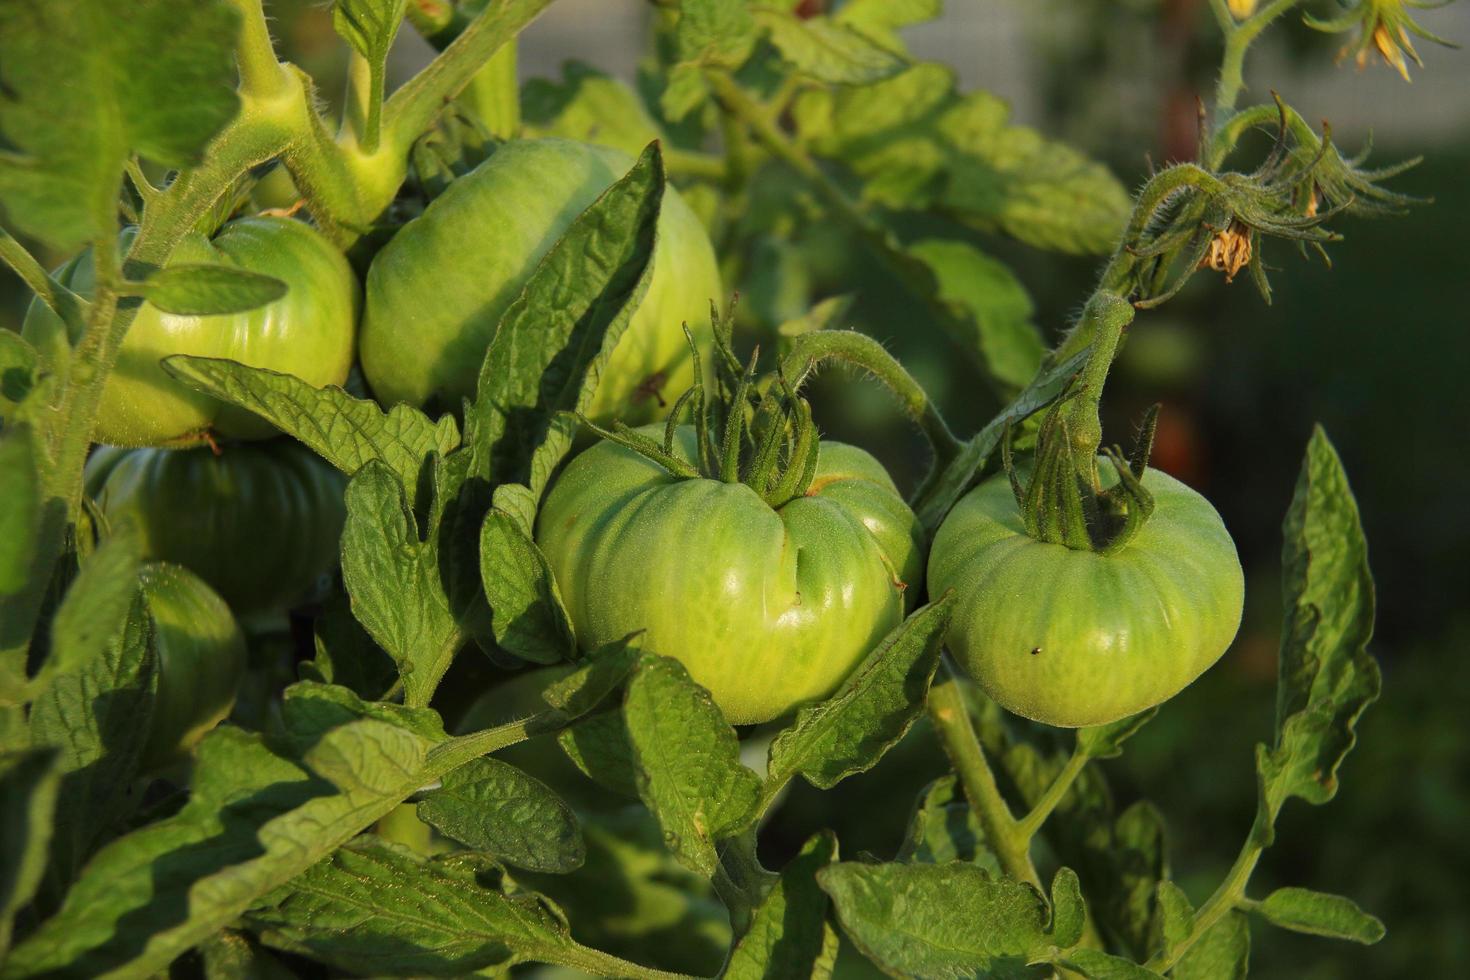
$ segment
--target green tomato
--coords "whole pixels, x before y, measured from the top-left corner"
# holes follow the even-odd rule
[[[123,446],[189,445],[203,442],[210,431],[229,438],[260,439],[276,435],[278,430],[254,414],[227,404],[179,383],[161,367],[161,359],[179,353],[236,360],[249,365],[289,373],[317,386],[345,383],[353,358],[359,286],[345,258],[325,237],[302,222],[276,217],[251,217],[229,223],[211,240],[195,232],[181,241],[170,259],[171,264],[228,265],[277,278],[288,285],[286,296],[262,307],[236,314],[200,316],[170,315],[145,302],[128,329],[115,367],[104,389],[93,434],[94,441]],[[45,351],[78,340],[49,308],[35,300],[26,316],[23,333]],[[91,252],[85,252],[62,267],[57,278],[81,295],[90,297],[96,282]],[[124,248],[131,242],[131,231],[124,236]]]
[[[206,447],[187,449],[125,449],[99,446],[86,465],[86,490],[114,525],[129,520],[141,531],[145,557],[177,563],[200,575],[241,614],[278,610],[298,598],[336,561],[345,514],[343,476],[301,444],[285,438],[268,442],[229,444],[217,455]]]
[[[140,573],[142,591],[153,626],[153,636],[157,659],[157,689],[142,766],[147,771],[161,769],[187,756],[206,733],[229,715],[248,664],[245,638],[224,600],[201,579],[181,566],[164,563],[148,563]]]
[[[899,624],[916,595],[922,570],[922,532],[881,464],[860,449],[824,440],[815,480],[807,494],[773,510],[749,486],[706,479],[677,479],[635,452],[604,441],[573,459],[554,485],[538,515],[536,540],[548,560],[582,648],[587,651],[642,629],[645,649],[680,660],[735,725],[764,722],[785,714],[800,703],[828,696],[889,631]],[[679,427],[674,451],[692,463],[697,453],[693,428]],[[661,438],[662,427],[647,427],[646,435]]]
[[[1134,714],[1172,697],[1219,659],[1236,635],[1242,614],[1243,576],[1235,547],[1217,512],[1203,497],[1165,473],[1148,469],[1142,482],[1155,499],[1155,510],[1134,538],[1117,552],[1102,555],[1028,537],[1008,480],[1002,475],[980,485],[957,503],[934,537],[928,567],[929,589],[936,596],[954,587],[958,598],[947,639],[949,650],[992,699],[1018,715],[1058,727],[1085,727],[1108,723]],[[1099,460],[1105,481],[1117,481],[1110,461]]]
[[[484,354],[502,315],[519,294],[533,270],[573,221],[632,166],[633,160],[617,150],[558,139],[507,142],[472,172],[457,180],[417,218],[407,223],[375,257],[368,273],[361,343],[363,371],[376,396],[386,405],[403,401],[420,407],[433,398],[444,407],[457,408],[463,398],[473,397]],[[588,414],[595,418],[649,419],[658,414],[660,392],[679,393],[693,381],[692,361],[682,326],[686,321],[703,347],[709,346],[711,302],[719,300],[722,292],[715,256],[703,225],[671,186],[664,194],[649,289],[603,372],[602,381]]]

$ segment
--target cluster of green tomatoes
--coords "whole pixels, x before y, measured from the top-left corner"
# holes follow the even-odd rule
[[[537,515],[536,532],[583,650],[641,631],[644,648],[681,660],[735,725],[768,722],[833,691],[925,595],[957,594],[946,646],[961,666],[1003,707],[1040,722],[1071,727],[1104,723],[1149,708],[1177,692],[1221,656],[1239,625],[1243,582],[1234,547],[1213,507],[1181,483],[1150,469],[1141,480],[1156,502],[1150,519],[1125,547],[1105,554],[1044,542],[1028,535],[1016,497],[1003,477],[984,482],[962,498],[930,541],[882,464],[860,448],[818,439],[807,405],[785,398],[779,419],[742,388],[712,436],[703,420],[625,430],[576,454],[552,484]],[[453,411],[473,393],[483,355],[501,316],[559,235],[632,164],[620,153],[563,139],[507,142],[400,228],[372,259],[362,283],[342,253],[305,221],[279,216],[248,216],[186,239],[170,261],[233,265],[284,280],[289,292],[265,307],[233,315],[181,316],[142,306],[103,395],[85,487],[107,523],[132,522],[151,561],[143,586],[156,627],[162,672],[149,759],[166,766],[229,712],[245,667],[246,647],[235,618],[278,613],[310,597],[337,558],[344,513],[342,476],[253,415],[186,388],[162,370],[160,359],[179,353],[225,358],[294,375],[315,385],[365,386],[379,402]],[[589,418],[650,423],[712,362],[711,300],[723,295],[715,254],[699,219],[671,187],[664,198],[650,286],[603,374]],[[37,302],[24,329],[41,346],[65,336],[62,322]],[[93,284],[85,254],[62,268],[60,279],[85,296]],[[782,439],[762,435],[779,423]]]

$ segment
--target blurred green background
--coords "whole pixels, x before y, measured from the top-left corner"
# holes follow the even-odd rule
[[[1289,803],[1251,892],[1291,883],[1346,894],[1386,921],[1388,937],[1367,949],[1256,927],[1253,974],[1273,978],[1449,977],[1470,975],[1470,741],[1463,703],[1470,697],[1470,506],[1470,392],[1464,378],[1470,366],[1470,259],[1463,250],[1470,203],[1470,57],[1425,43],[1412,87],[1381,66],[1362,73],[1332,64],[1340,40],[1289,23],[1258,46],[1247,69],[1257,99],[1276,87],[1309,118],[1329,117],[1340,144],[1352,151],[1375,129],[1374,160],[1384,164],[1423,154],[1424,162],[1389,186],[1433,201],[1399,218],[1338,223],[1347,240],[1331,248],[1332,269],[1277,242],[1268,246],[1275,302],[1265,305],[1244,276],[1232,286],[1204,274],[1163,310],[1140,315],[1107,391],[1110,433],[1118,438],[1154,400],[1165,405],[1155,463],[1207,494],[1238,541],[1248,580],[1247,619],[1234,648],[1204,678],[1171,703],[1107,770],[1121,804],[1149,796],[1169,818],[1174,875],[1198,904],[1231,862],[1254,812],[1253,744],[1270,733],[1279,609],[1279,527],[1312,423],[1324,424],[1344,459],[1361,507],[1381,602],[1375,651],[1384,669],[1384,695],[1359,725],[1360,744],[1343,768],[1340,796],[1325,808]],[[1209,94],[1218,53],[1205,0],[950,0],[944,19],[907,35],[918,56],[953,63],[970,86],[988,88],[1013,101],[1017,119],[1108,161],[1129,187],[1145,175],[1148,161],[1188,157],[1195,139],[1194,93]],[[968,435],[998,407],[941,335],[914,319],[911,300],[834,235],[809,227],[799,246],[822,260],[813,272],[815,295],[858,292],[849,323],[887,342],[937,396],[956,429]],[[941,772],[943,759],[919,728],[895,760],[826,794],[797,790],[761,842],[773,861],[821,826],[837,828],[845,853],[893,854],[916,791]],[[629,79],[642,49],[646,8],[633,0],[561,0],[522,40],[522,77],[556,75],[563,59],[578,58]],[[818,414],[830,435],[864,444],[910,481],[923,461],[918,439],[871,388],[831,375],[820,380]],[[981,247],[1011,263],[1032,294],[1042,328],[1054,336],[1088,293],[1097,261],[1044,254],[978,235]],[[270,3],[283,54],[312,71],[332,98],[346,60],[323,4]],[[1463,4],[1423,15],[1426,26],[1453,39],[1470,40],[1470,10]],[[0,326],[17,329],[27,300],[15,280],[0,271]],[[428,58],[428,47],[405,30],[392,64],[404,76]]]

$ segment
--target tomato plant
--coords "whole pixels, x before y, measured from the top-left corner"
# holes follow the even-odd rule
[[[1105,409],[1132,403],[1108,384],[1121,347],[1191,282],[1248,280],[1268,300],[1280,241],[1324,253],[1344,222],[1421,203],[1385,186],[1405,166],[1367,167],[1281,97],[1246,101],[1247,52],[1289,12],[1406,74],[1420,26],[1400,0],[1345,0],[1329,19],[1313,0],[1168,5],[1158,42],[1222,55],[1195,144],[1141,177],[1137,192],[1085,150],[1011,120],[1003,101],[910,49],[905,30],[941,15],[937,2],[662,0],[647,11],[651,42],[633,86],[584,64],[522,84],[517,37],[554,0],[335,0],[329,22],[348,47],[344,78],[316,78],[292,62],[290,11],[255,0],[0,0],[0,259],[32,295],[23,330],[0,329],[0,944],[0,976],[501,976],[536,963],[601,977],[824,977],[857,969],[904,977],[1244,977],[1259,926],[1373,945],[1386,926],[1343,895],[1252,883],[1287,802],[1328,803],[1382,681],[1370,647],[1377,608],[1362,525],[1342,462],[1322,428],[1310,436],[1283,525],[1275,712],[1255,752],[1255,805],[1237,857],[1217,884],[1171,851],[1157,784],[1107,766],[1147,724],[1209,726],[1180,692],[1215,661],[1258,679],[1261,625],[1230,653],[1247,595],[1274,578],[1252,555],[1262,529],[1149,465],[1155,410],[1129,455],[1104,439]],[[1038,306],[1036,289],[1060,295],[1079,255],[1100,259],[1090,294]],[[405,22],[436,52],[417,74],[390,85],[416,49],[395,43]],[[888,408],[924,448],[883,438]],[[857,410],[856,382],[887,395],[886,408]],[[1080,9],[1055,18],[1109,45]],[[340,115],[321,95],[345,81]]]
[[[250,217],[226,224],[212,239],[196,233],[185,237],[173,254],[175,263],[227,265],[280,279],[288,287],[284,298],[241,313],[204,316],[167,313],[148,303],[139,310],[118,355],[116,370],[102,392],[94,438],[104,444],[127,446],[184,445],[202,442],[210,432],[226,437],[261,440],[277,432],[257,416],[182,385],[167,374],[160,361],[169,355],[186,354],[233,359],[256,366],[295,374],[315,384],[342,384],[353,360],[358,287],[345,258],[324,237],[302,222],[275,217]],[[26,319],[24,335],[43,351],[81,339],[51,309],[36,301]],[[69,262],[57,275],[57,281],[84,297],[94,294],[96,274],[90,251]]]
[[[339,472],[295,441],[277,441],[231,444],[216,452],[206,447],[184,450],[99,447],[86,464],[87,491],[111,522],[131,522],[140,532],[143,557],[176,563],[200,575],[241,614],[278,610],[304,595],[335,562],[345,513],[342,500],[344,481]]]
[[[245,638],[224,600],[196,575],[177,565],[156,562],[143,567],[139,579],[155,644],[157,684],[142,761],[143,770],[157,769],[180,760],[191,752],[203,736],[229,715],[247,666]]]
[[[402,401],[419,407],[433,398],[448,408],[473,395],[480,362],[498,323],[539,261],[573,221],[634,162],[618,151],[559,138],[514,141],[498,147],[487,161],[454,183],[386,244],[369,269],[362,332],[362,361],[368,382],[384,405]],[[606,366],[589,414],[597,418],[654,416],[666,390],[677,394],[691,381],[690,352],[681,329],[685,323],[706,337],[711,304],[720,301],[722,291],[714,255],[703,225],[671,186],[665,192],[658,226],[659,240],[646,293]]]

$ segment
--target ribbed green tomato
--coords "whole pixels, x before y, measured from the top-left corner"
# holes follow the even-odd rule
[[[499,321],[542,258],[577,217],[632,166],[633,160],[617,150],[558,139],[508,142],[474,170],[455,182],[418,217],[406,224],[376,256],[368,272],[360,355],[367,380],[380,402],[423,405],[432,398],[452,409],[473,395],[484,354]],[[588,414],[596,418],[649,419],[658,414],[657,391],[680,392],[692,382],[692,360],[681,326],[685,321],[706,348],[710,337],[710,303],[721,298],[722,289],[713,249],[700,221],[671,186],[663,198],[652,277],[646,294],[603,372],[601,385]]]
[[[1084,727],[1108,723],[1136,713],[1172,697],[1220,658],[1236,635],[1243,607],[1243,577],[1235,546],[1216,511],[1202,496],[1166,474],[1149,469],[1141,482],[1154,496],[1155,510],[1133,539],[1111,555],[1078,550],[1028,537],[1007,477],[992,478],[959,500],[934,537],[928,565],[929,590],[936,596],[953,587],[958,598],[946,642],[951,652],[990,697],[1015,714],[1058,727]],[[1117,478],[1110,462],[1098,461],[1106,482]]]
[[[177,563],[200,575],[241,614],[280,609],[299,597],[335,562],[345,515],[343,476],[301,444],[284,438],[268,442],[229,444],[217,455],[206,447],[187,449],[123,449],[99,446],[86,464],[86,489],[114,525],[128,519],[141,531],[145,557]]]
[[[277,430],[257,416],[189,388],[168,375],[158,362],[173,353],[232,359],[253,366],[294,374],[316,386],[344,383],[353,360],[358,291],[356,279],[343,255],[322,235],[300,221],[274,217],[250,217],[226,224],[212,240],[198,234],[188,235],[172,253],[170,264],[228,265],[277,278],[289,286],[285,297],[241,314],[189,316],[164,313],[147,302],[139,310],[126,335],[114,369],[104,389],[93,436],[98,443],[128,446],[188,445],[202,442],[207,431],[231,438],[260,439],[277,435]],[[44,351],[54,349],[67,335],[65,324],[47,307],[36,300],[28,311],[23,332]],[[91,295],[95,281],[91,252],[85,252],[61,268],[59,280],[86,297]]]
[[[547,558],[583,649],[589,650],[642,629],[645,649],[680,660],[735,725],[776,719],[802,702],[826,697],[901,619],[916,595],[922,570],[922,532],[882,465],[860,449],[824,440],[815,480],[807,494],[773,510],[748,486],[707,479],[677,479],[635,452],[603,441],[575,458],[554,485],[538,515],[536,539]],[[697,452],[693,428],[679,428],[674,451],[691,463]],[[648,427],[645,434],[661,437],[662,428]]]
[[[152,622],[158,672],[156,694],[143,761],[144,770],[160,769],[186,756],[206,733],[229,715],[248,664],[245,638],[224,600],[200,578],[181,566],[164,563],[148,563],[140,573],[142,590]]]

